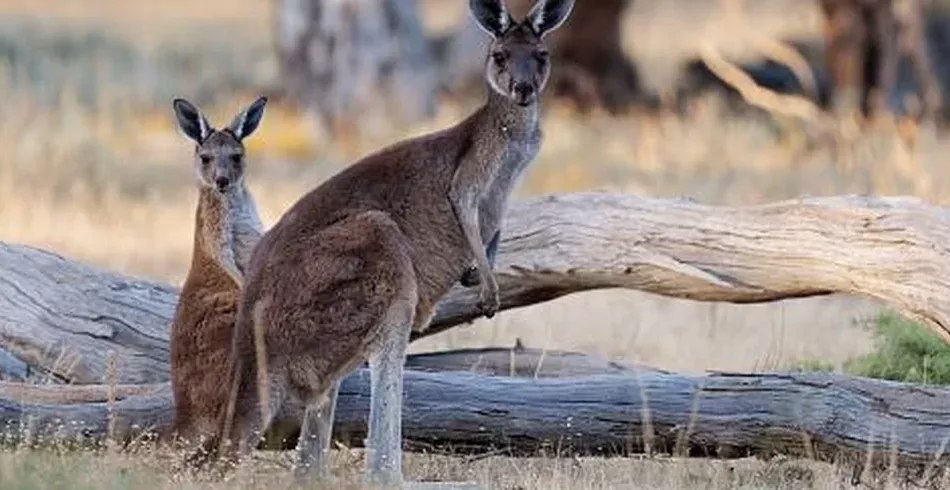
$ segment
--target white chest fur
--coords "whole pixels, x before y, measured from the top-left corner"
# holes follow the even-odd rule
[[[535,128],[528,132],[518,135],[512,135],[508,128],[503,127],[502,132],[506,134],[509,138],[504,158],[503,173],[507,173],[508,179],[512,181],[517,180],[530,162],[534,160],[540,150],[541,142],[541,132],[539,128]]]
[[[252,251],[263,233],[263,227],[259,217],[256,205],[250,193],[242,189],[228,195],[227,232],[230,247],[233,253],[237,267],[244,272]]]

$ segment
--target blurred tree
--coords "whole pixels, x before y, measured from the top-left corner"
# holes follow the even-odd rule
[[[825,18],[825,36],[826,58],[832,86],[831,103],[836,112],[845,112],[857,109],[869,117],[893,110],[901,105],[896,91],[901,57],[906,56],[911,65],[921,96],[921,115],[928,118],[938,116],[943,104],[941,91],[936,80],[928,52],[923,9],[920,0],[821,0],[820,5]]]
[[[414,0],[275,0],[275,39],[280,75],[280,93],[316,113],[331,132],[377,132],[393,125],[417,122],[433,115],[435,106],[436,72],[427,38]]]
[[[384,131],[394,125],[418,122],[433,116],[438,87],[456,92],[476,84],[481,89],[487,37],[467,15],[459,29],[448,37],[434,41],[427,38],[416,0],[275,0],[275,40],[280,76],[280,94],[315,112],[332,134]],[[548,38],[554,59],[549,93],[569,98],[583,111],[602,106],[612,113],[623,112],[636,102],[644,100],[636,68],[621,46],[621,22],[633,0],[578,0],[566,24]],[[535,0],[506,0],[514,17],[522,18]]]
[[[552,85],[554,94],[572,99],[583,111],[596,106],[604,107],[611,113],[623,112],[636,102],[645,101],[636,66],[627,56],[622,47],[622,22],[628,9],[632,4],[632,0],[577,0],[574,11],[561,30],[552,33],[549,41],[554,57]],[[534,0],[508,0],[516,16],[526,14]]]
[[[636,67],[623,51],[621,25],[633,0],[577,0],[572,14],[561,28],[550,35],[548,41],[553,55],[552,72],[549,94],[568,98],[584,111],[601,106],[614,114],[625,111],[637,102],[653,102],[643,93]],[[481,83],[486,37],[467,16],[457,32],[437,46],[436,53],[441,62],[441,84],[451,91],[460,91]],[[535,0],[505,0],[514,18],[521,18],[527,13]]]

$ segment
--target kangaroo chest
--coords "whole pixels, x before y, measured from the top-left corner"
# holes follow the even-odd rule
[[[232,250],[236,265],[240,271],[246,272],[246,267],[252,252],[264,231],[255,204],[249,195],[245,194],[244,198],[229,197],[228,214],[226,222],[229,245]]]
[[[511,194],[527,166],[533,161],[539,151],[541,142],[541,129],[536,126],[529,131],[525,132],[523,138],[509,139],[502,155],[502,162],[489,187],[481,197],[479,223],[483,240],[487,243],[496,232],[505,212]]]
[[[507,143],[503,158],[503,163],[499,175],[496,176],[500,183],[508,184],[509,188],[513,186],[524,170],[534,159],[537,155],[540,149],[541,143],[541,129],[537,126],[527,131],[523,134],[513,138]]]

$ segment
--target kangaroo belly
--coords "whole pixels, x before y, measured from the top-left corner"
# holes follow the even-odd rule
[[[174,401],[176,405],[176,427],[184,434],[201,430],[202,423],[213,419],[224,402],[226,394],[225,387],[220,381],[227,373],[227,365],[234,323],[236,318],[240,291],[229,288],[228,283],[219,280],[220,284],[187,284],[182,293],[182,300],[171,328],[171,343],[170,362]]]

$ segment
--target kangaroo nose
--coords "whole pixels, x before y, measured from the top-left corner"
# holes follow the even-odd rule
[[[520,100],[518,101],[525,103],[530,102],[535,93],[535,89],[533,85],[528,83],[516,83],[513,87],[513,91],[515,96]]]
[[[230,182],[228,178],[226,177],[218,177],[214,180],[219,190],[223,190],[227,188],[229,186]]]

